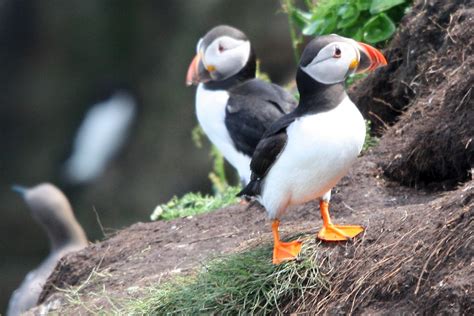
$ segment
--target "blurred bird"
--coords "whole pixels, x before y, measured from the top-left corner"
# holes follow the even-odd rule
[[[88,242],[85,234],[79,223],[76,220],[69,202],[63,193],[56,187],[48,183],[44,183],[31,188],[27,188],[19,186],[13,186],[12,189],[21,195],[30,209],[33,217],[43,228],[46,232],[50,241],[50,253],[46,259],[34,270],[29,272],[20,286],[13,294],[10,300],[7,312],[7,316],[14,316],[19,315],[24,312],[37,305],[38,298],[47,279],[50,275],[58,262],[63,256],[69,253],[80,250],[87,246]]]
[[[130,93],[124,90],[116,90],[105,100],[94,105],[88,111],[76,134],[74,141],[72,154],[64,164],[63,170],[65,179],[68,183],[76,185],[93,181],[103,173],[111,159],[115,156],[124,144],[130,128],[136,115],[136,101]]]
[[[197,54],[191,63],[188,70],[186,80],[187,85],[198,84],[196,95],[196,112],[199,123],[210,140],[214,144],[233,167],[238,171],[241,181],[245,185],[250,179],[250,160],[258,142],[267,128],[277,119],[294,109],[297,103],[293,96],[277,85],[256,79],[256,56],[246,35],[238,29],[225,25],[221,25],[210,30],[197,44]]]
[[[314,38],[306,47],[302,55],[297,72],[297,85],[300,95],[299,105],[293,112],[282,117],[270,127],[257,146],[251,162],[252,177],[250,182],[238,195],[256,196],[258,201],[265,207],[272,222],[274,241],[273,262],[277,264],[285,260],[295,259],[302,247],[300,241],[280,242],[278,228],[280,218],[290,205],[301,204],[319,197],[323,227],[318,235],[321,240],[338,241],[347,240],[354,237],[363,231],[363,227],[336,225],[331,222],[328,209],[331,190],[346,173],[361,151],[365,137],[365,122],[360,112],[347,95],[344,84],[345,80],[350,74],[373,70],[387,64],[384,56],[377,50],[369,45],[336,35],[330,35]]]

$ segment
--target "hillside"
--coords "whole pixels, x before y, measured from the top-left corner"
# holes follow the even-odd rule
[[[281,226],[284,235],[299,236],[310,244],[314,255],[311,259],[321,272],[326,285],[293,292],[281,298],[272,312],[384,314],[398,312],[430,314],[439,313],[466,315],[474,313],[474,185],[471,174],[474,163],[472,92],[474,65],[473,47],[474,9],[468,1],[449,1],[416,1],[412,10],[405,18],[397,34],[385,52],[390,65],[356,84],[351,90],[351,96],[367,118],[371,119],[380,138],[378,145],[366,152],[336,188],[332,202],[332,213],[337,223],[356,223],[366,226],[365,234],[351,243],[326,244],[315,241],[315,233],[321,225],[318,207],[313,203],[291,209]],[[191,276],[206,267],[209,258],[222,257],[271,243],[269,224],[263,210],[256,206],[235,205],[202,215],[166,221],[134,224],[108,238],[62,260],[49,280],[42,294],[42,304],[31,313],[49,310],[65,314],[105,312],[128,312],[132,299],[150,295],[150,289],[177,276]],[[267,256],[270,262],[271,254],[269,249]],[[250,263],[245,269],[252,271]]]

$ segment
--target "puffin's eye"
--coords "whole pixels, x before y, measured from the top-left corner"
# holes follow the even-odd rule
[[[218,49],[218,50],[221,54],[225,49],[222,44],[219,44]]]
[[[333,56],[335,58],[340,58],[341,56],[341,51],[339,47],[337,46],[336,45]]]

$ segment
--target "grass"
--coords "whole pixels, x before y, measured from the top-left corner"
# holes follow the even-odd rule
[[[200,193],[188,193],[180,198],[174,196],[169,202],[160,205],[156,207],[151,216],[151,220],[160,220],[158,219],[168,220],[180,217],[186,217],[204,213],[236,203],[240,200],[235,195],[240,191],[240,187],[227,186],[222,192],[218,193],[214,196],[207,195],[203,195]]]
[[[82,282],[79,286],[69,286],[65,288],[56,288],[57,291],[64,294],[65,299],[61,304],[61,309],[72,310],[76,311],[81,310],[86,311],[88,315],[104,315],[106,310],[108,314],[112,314],[117,315],[122,313],[122,305],[124,305],[124,300],[122,299],[112,298],[105,286],[94,286],[94,284],[100,284],[106,280],[115,277],[106,269],[100,269],[102,259],[96,268],[94,267],[86,280]],[[49,314],[56,315],[55,310],[59,307],[49,303],[47,308],[52,308],[46,313]]]
[[[148,289],[147,293],[139,299],[131,301],[125,308],[127,314],[150,314],[161,315],[184,314],[188,315],[209,314],[265,314],[277,312],[281,313],[286,304],[290,302],[303,304],[305,300],[305,295],[318,293],[328,290],[328,284],[320,268],[326,261],[316,260],[318,243],[313,237],[304,242],[300,260],[288,262],[280,265],[271,264],[272,247],[267,244],[250,250],[211,260],[192,276],[176,278],[153,288]]]

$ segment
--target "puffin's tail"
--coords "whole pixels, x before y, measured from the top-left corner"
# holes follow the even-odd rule
[[[260,180],[256,179],[249,181],[249,183],[235,196],[239,197],[243,196],[250,197],[256,196],[260,194]]]

